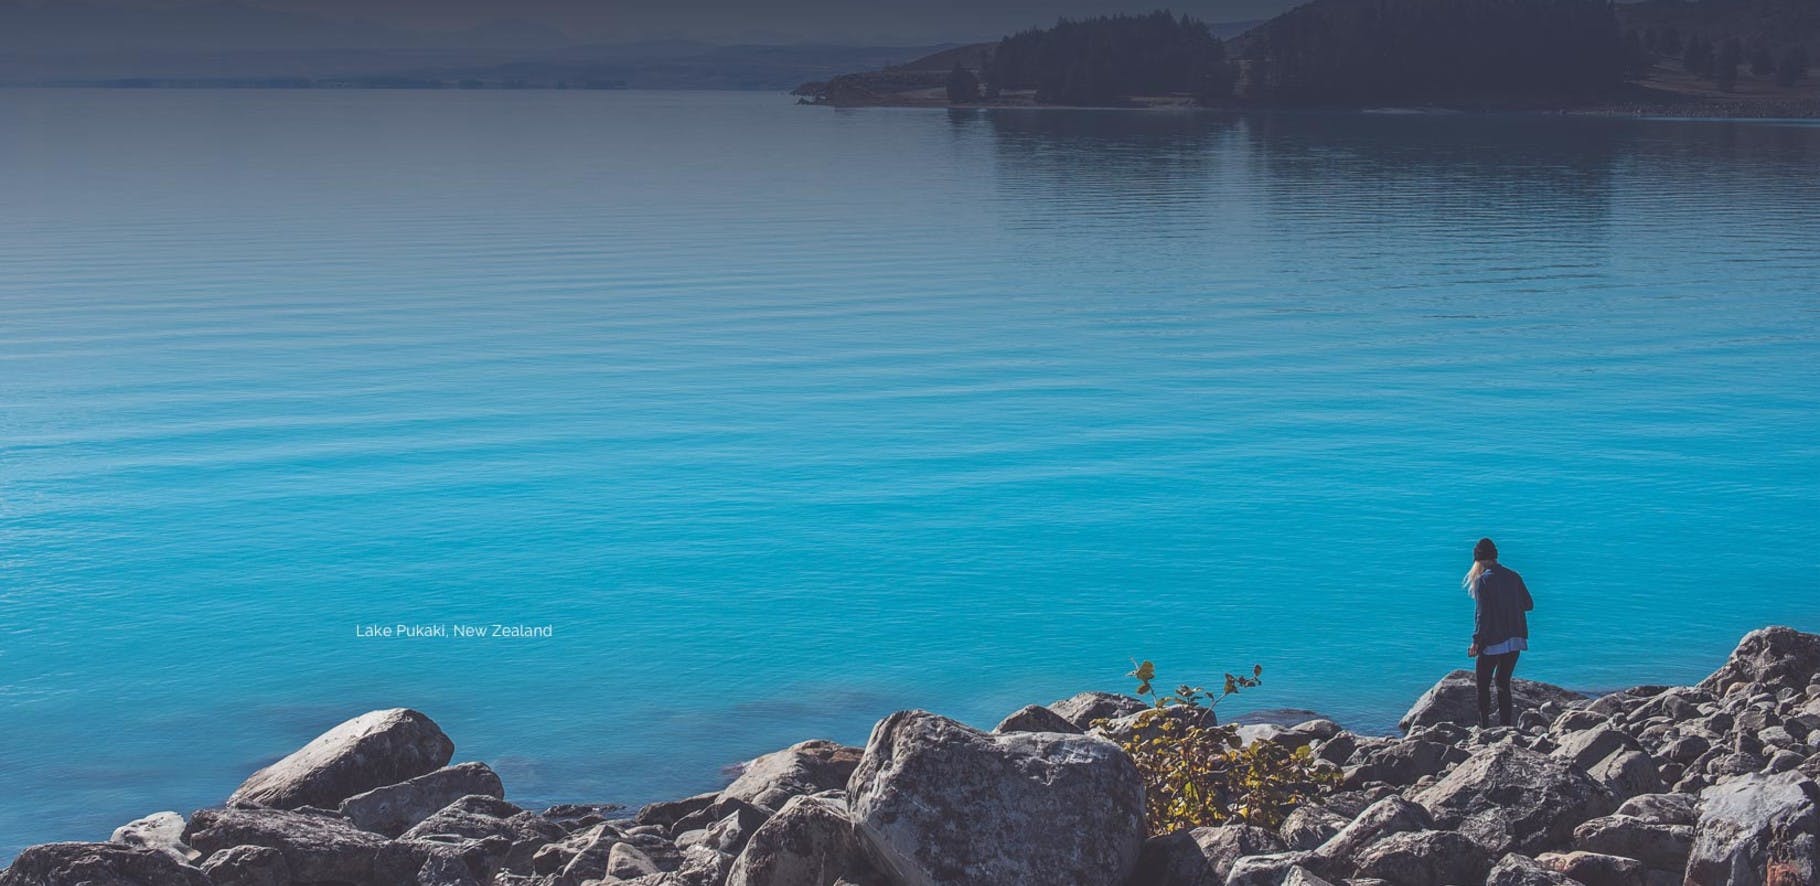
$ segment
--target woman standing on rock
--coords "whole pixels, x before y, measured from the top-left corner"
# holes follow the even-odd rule
[[[1462,583],[1475,602],[1474,634],[1467,655],[1477,658],[1476,671],[1480,727],[1489,727],[1492,681],[1496,680],[1502,726],[1514,725],[1511,679],[1520,652],[1527,649],[1527,623],[1525,613],[1533,609],[1533,601],[1521,577],[1497,561],[1497,548],[1490,538],[1481,538],[1473,549],[1474,562]]]

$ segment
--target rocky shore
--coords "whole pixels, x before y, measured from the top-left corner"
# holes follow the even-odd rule
[[[754,760],[722,791],[646,806],[630,816],[611,806],[564,805],[534,812],[508,802],[500,778],[483,762],[451,764],[456,746],[428,716],[405,708],[377,711],[349,720],[251,777],[218,808],[153,814],[120,827],[108,842],[51,843],[27,848],[0,877],[0,886],[758,886],[1384,886],[1709,886],[1804,886],[1820,880],[1820,637],[1776,626],[1748,634],[1721,669],[1693,687],[1642,686],[1593,698],[1547,684],[1519,681],[1519,723],[1511,728],[1478,729],[1471,675],[1455,671],[1422,696],[1403,719],[1401,738],[1355,735],[1326,720],[1242,727],[1243,739],[1306,747],[1341,774],[1341,788],[1291,812],[1278,830],[1234,823],[1145,837],[1143,780],[1114,739],[1134,727],[1138,699],[1095,692],[1015,712],[990,733],[923,711],[898,711],[877,724],[864,749],[811,740]]]

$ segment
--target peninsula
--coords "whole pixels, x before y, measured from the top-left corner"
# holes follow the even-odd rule
[[[1226,29],[1167,12],[1069,20],[984,43],[947,49],[904,64],[804,84],[795,91],[804,103],[836,106],[1217,108],[1422,108],[1464,110],[1555,110],[1719,116],[1804,117],[1820,115],[1820,79],[1809,75],[1810,60],[1820,54],[1820,11],[1804,0],[1661,0],[1616,5],[1600,0],[1466,0],[1439,4],[1424,0],[1314,0],[1266,21]]]

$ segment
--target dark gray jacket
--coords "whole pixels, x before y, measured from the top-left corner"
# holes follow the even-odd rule
[[[1528,638],[1526,612],[1533,609],[1533,599],[1519,574],[1500,564],[1493,564],[1480,575],[1477,586],[1473,642],[1482,648],[1496,645],[1516,637]]]

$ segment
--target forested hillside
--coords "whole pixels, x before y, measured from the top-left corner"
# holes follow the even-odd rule
[[[1234,42],[1242,73],[1238,91],[1241,98],[1272,103],[1338,105],[1504,100],[1523,96],[1560,99],[1603,93],[1620,85],[1624,68],[1620,30],[1611,5],[1603,0],[1316,0],[1263,24]]]
[[[1111,105],[1134,96],[1185,94],[1208,101],[1219,101],[1231,94],[1232,73],[1223,46],[1203,21],[1159,11],[1143,16],[1121,15],[1082,20],[1062,20],[1053,28],[1029,30],[1003,38],[994,50],[983,77],[988,96],[1015,90],[1034,90],[1036,102],[1078,105]]]

